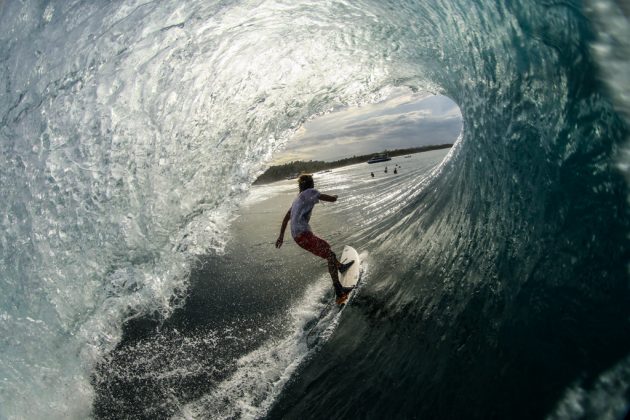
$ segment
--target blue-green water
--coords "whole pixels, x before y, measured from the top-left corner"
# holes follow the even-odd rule
[[[52,2],[0,2],[0,216],[0,418],[240,417],[439,418],[622,418],[630,400],[630,298],[628,270],[628,202],[627,179],[629,12],[626,3],[604,0],[562,2],[442,0],[417,1],[210,1],[164,1]],[[360,206],[351,200],[322,211],[321,227],[341,226],[328,230],[331,243],[350,241],[368,252],[366,282],[351,305],[313,343],[301,338],[326,305],[327,279],[315,260],[297,270],[285,261],[300,257],[297,248],[267,259],[264,240],[238,231],[237,212],[257,175],[306,120],[336,107],[377,101],[400,86],[447,95],[460,105],[465,131],[444,164],[435,155],[431,165],[407,173],[406,162],[398,180],[369,179],[359,176],[321,182],[342,196],[367,198]],[[263,227],[292,195],[288,190],[269,202],[269,214],[249,216]]]

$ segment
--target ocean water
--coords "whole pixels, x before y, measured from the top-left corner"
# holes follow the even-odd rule
[[[630,11],[625,1],[593,0],[559,2],[444,0],[412,1],[52,1],[0,2],[0,362],[0,418],[325,418],[623,418],[630,403],[630,284],[628,272],[628,141],[630,118]],[[337,314],[328,306],[330,290],[326,274],[316,260],[294,265],[304,255],[290,245],[267,256],[274,216],[293,196],[291,183],[252,188],[253,181],[305,121],[340,107],[376,102],[400,87],[446,95],[460,105],[464,131],[443,162],[439,151],[404,166],[398,177],[370,179],[353,167],[321,176],[321,187],[365,201],[345,201],[322,207],[318,222],[331,241],[357,243],[367,261],[365,281],[351,305]]]

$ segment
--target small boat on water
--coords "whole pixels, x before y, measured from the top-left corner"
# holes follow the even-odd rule
[[[368,164],[370,164],[387,161],[388,161],[392,159],[386,154],[379,154],[374,156],[367,161]]]

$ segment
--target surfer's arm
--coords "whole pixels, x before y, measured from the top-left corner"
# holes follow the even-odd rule
[[[289,210],[286,214],[282,222],[280,233],[278,238],[276,242],[276,248],[280,248],[282,245],[285,231],[291,215],[291,211],[289,208]]]
[[[334,195],[320,194],[319,199],[323,201],[331,202],[335,202],[337,199],[337,195]]]

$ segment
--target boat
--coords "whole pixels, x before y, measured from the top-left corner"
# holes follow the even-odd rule
[[[387,161],[391,160],[391,158],[386,154],[378,154],[369,159],[367,162],[369,164]]]

